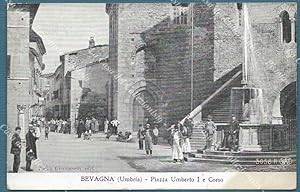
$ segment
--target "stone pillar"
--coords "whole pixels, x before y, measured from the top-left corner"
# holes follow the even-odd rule
[[[24,104],[22,105],[17,105],[18,115],[18,117],[17,126],[21,127],[21,131],[20,136],[22,140],[26,140],[25,139],[26,130],[24,130],[28,127],[25,124],[25,115],[26,105]]]
[[[274,102],[272,112],[272,124],[280,124],[284,123],[282,121],[283,116],[282,118],[280,107],[280,95],[279,95]]]
[[[280,42],[283,43],[283,25],[282,18],[281,16],[279,20],[280,26]]]
[[[258,143],[259,137],[259,133],[260,125],[248,124],[240,124],[239,139],[239,150],[242,151],[261,151],[262,149],[262,148]]]
[[[262,89],[257,88],[243,87],[233,87],[231,91],[231,114],[234,114],[240,122],[251,123],[253,124],[262,123],[263,121],[264,114],[263,101]]]
[[[291,42],[294,43],[295,41],[295,18],[292,18],[290,19],[291,23]]]

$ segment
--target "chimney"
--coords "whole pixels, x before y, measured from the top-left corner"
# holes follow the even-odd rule
[[[95,47],[95,44],[94,37],[90,37],[89,44],[89,48]]]

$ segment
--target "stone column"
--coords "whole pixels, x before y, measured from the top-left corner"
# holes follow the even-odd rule
[[[278,22],[280,23],[280,42],[283,43],[283,24],[281,16]]]
[[[279,95],[274,102],[272,112],[272,124],[280,124],[284,123],[282,121],[283,116],[282,118],[280,107],[280,95]]]
[[[292,18],[290,19],[291,23],[291,42],[294,43],[295,41],[295,18]]]
[[[25,126],[25,113],[26,105],[24,104],[22,105],[17,105],[18,115],[18,117],[17,126],[21,127],[21,131],[20,136],[22,140],[26,140],[25,139],[26,130],[24,130],[28,127]]]

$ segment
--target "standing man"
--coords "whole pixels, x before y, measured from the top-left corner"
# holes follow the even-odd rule
[[[77,129],[78,138],[81,138],[82,133],[85,132],[85,128],[84,121],[81,119],[80,119],[78,124]]]
[[[150,125],[151,124],[147,123],[145,129],[146,132],[149,128],[150,130]]]
[[[193,133],[193,129],[194,123],[192,118],[190,118],[190,114],[189,113],[186,117],[183,125],[188,128],[191,132],[192,133]]]
[[[118,131],[118,125],[121,123],[116,119],[118,118],[114,118],[114,121],[113,119],[111,123],[112,125],[112,130],[114,131],[112,131],[114,135],[117,135]]]
[[[214,122],[212,120],[212,116],[210,115],[208,115],[208,120],[205,124],[206,138],[206,144],[205,149],[208,150],[213,150],[212,146],[213,142],[213,137],[216,130],[217,129]]]
[[[49,126],[45,126],[45,140],[48,140],[48,138],[50,130],[48,129],[50,129]]]
[[[91,133],[91,121],[87,116],[85,124],[85,128],[87,133]]]
[[[239,138],[239,122],[237,121],[235,116],[233,115],[232,114],[232,119],[230,123],[230,149],[236,151],[238,150]]]
[[[145,137],[145,132],[143,127],[142,124],[139,124],[139,129],[137,134],[139,145],[139,149],[142,150],[143,150],[143,141]]]
[[[31,124],[30,126],[29,124],[29,130],[27,134],[26,135],[26,171],[34,171],[31,168],[31,161],[35,159],[37,159],[36,142],[36,137],[34,135],[34,129]]]
[[[13,167],[13,172],[16,173],[17,173],[20,165],[20,161],[21,145],[21,139],[19,135],[20,135],[21,129],[20,127],[16,127],[15,130],[15,132],[13,136],[12,135],[11,150],[11,154],[15,155],[14,156]]]
[[[91,129],[92,133],[95,133],[96,131],[96,125],[95,127],[96,119],[93,117],[92,116],[91,123]]]
[[[155,126],[153,130],[153,144],[156,145],[157,145],[158,141],[158,136],[159,132],[157,127]]]
[[[146,130],[145,135],[145,146],[146,154],[152,156],[152,138],[150,134],[150,130],[148,130],[150,129]]]

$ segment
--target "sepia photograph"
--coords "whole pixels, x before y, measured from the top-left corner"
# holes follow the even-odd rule
[[[292,2],[236,3],[211,3],[205,0],[194,3],[183,3],[171,1],[167,3],[67,3],[7,4],[7,131],[7,173],[11,177],[41,173],[124,173],[128,172],[167,173],[175,172],[177,177],[170,177],[172,182],[190,182],[186,177],[181,177],[180,173],[204,172],[241,173],[273,172],[296,173],[296,119],[297,43],[297,4]],[[152,182],[164,182],[164,177],[148,177]],[[119,177],[118,181],[132,180],[139,182],[138,178]],[[222,182],[223,179],[209,177],[209,182]],[[114,180],[113,176],[105,175],[100,180]],[[96,179],[81,176],[81,181]]]

